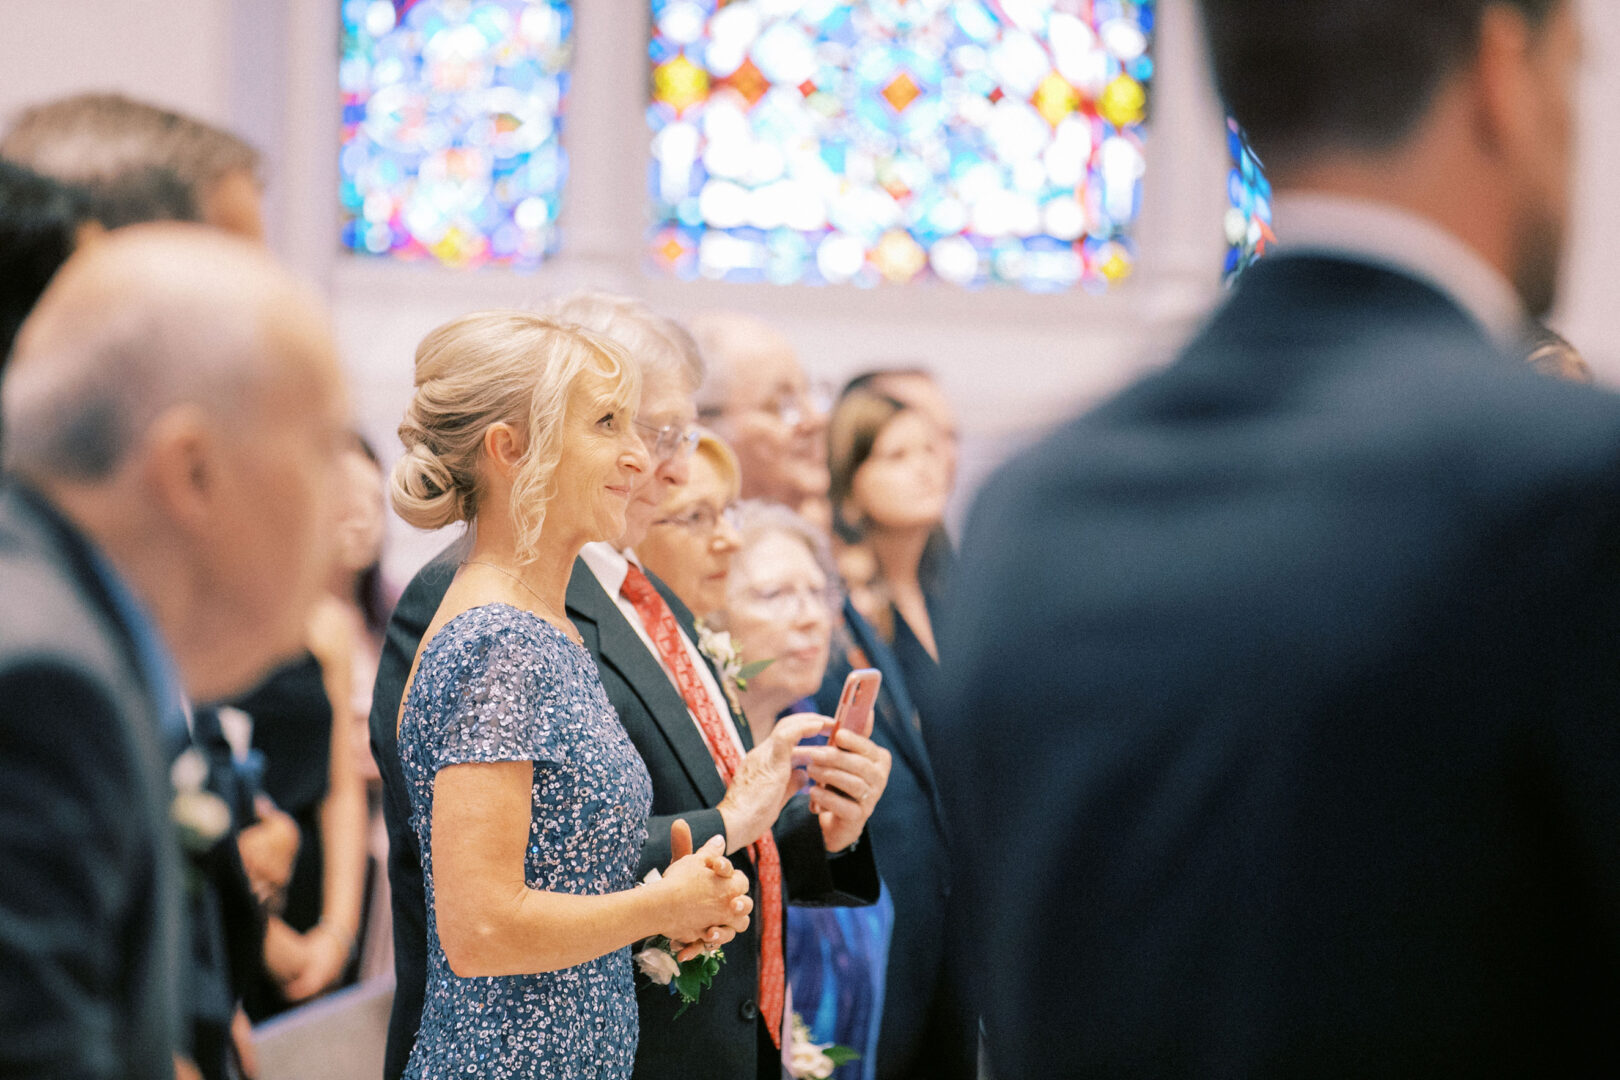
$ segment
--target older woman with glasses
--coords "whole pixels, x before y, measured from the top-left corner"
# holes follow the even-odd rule
[[[738,546],[738,538],[730,519],[740,486],[740,473],[735,455],[726,444],[710,432],[699,429],[692,432],[697,446],[689,465],[687,482],[668,491],[645,537],[636,549],[644,567],[662,579],[699,619],[706,619],[724,605],[732,557]]]
[[[827,542],[818,530],[787,508],[757,500],[739,504],[722,530],[736,539],[722,609],[712,617],[715,624],[728,632],[744,661],[769,660],[770,664],[739,689],[740,703],[756,741],[766,738],[781,716],[808,710],[825,672],[842,601]],[[877,1049],[885,994],[885,974],[894,910],[886,886],[873,906],[861,908],[789,907],[787,919],[787,971],[793,1009],[813,1044],[837,1043],[853,1049],[862,1056],[835,1073],[840,1080],[871,1080],[878,1075]],[[827,783],[811,788],[811,805],[819,808],[850,797],[871,806],[883,791],[860,790],[855,777],[832,776],[812,769]]]

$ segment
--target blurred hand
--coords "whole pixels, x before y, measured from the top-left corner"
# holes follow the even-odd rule
[[[674,859],[665,873],[652,887],[662,890],[667,898],[666,925],[661,932],[673,942],[686,944],[681,953],[694,955],[702,946],[723,944],[747,927],[752,906],[747,878],[724,857],[724,840],[716,835],[696,852]],[[684,846],[690,852],[690,834],[688,829]],[[672,843],[674,847],[675,830],[672,826]],[[680,828],[685,829],[685,822],[677,822]]]
[[[261,904],[268,905],[284,891],[290,879],[301,840],[298,827],[293,818],[277,807],[271,799],[262,794],[256,797],[255,806],[260,819],[258,823],[240,831],[238,838],[239,851],[254,894]]]
[[[258,1063],[252,1035],[252,1025],[243,1008],[238,1005],[231,1026],[231,1034],[243,1075],[248,1080],[253,1080],[258,1074]]]
[[[807,766],[809,775],[816,783],[809,796],[811,808],[819,815],[826,851],[842,851],[858,840],[886,787],[892,766],[891,754],[869,738],[848,730],[840,730],[835,737],[835,745],[800,748],[794,757]]]
[[[336,983],[342,975],[348,963],[352,950],[352,941],[320,924],[301,935],[306,947],[304,965],[295,978],[282,985],[282,993],[289,1002],[298,1002],[313,997]]]
[[[285,986],[295,981],[311,959],[311,943],[302,935],[292,929],[281,919],[273,916],[267,920],[263,953],[265,969],[279,986]]]
[[[824,731],[827,718],[811,714],[797,714],[780,720],[767,738],[744,756],[725,796],[718,807],[726,826],[726,849],[728,854],[752,844],[772,828],[785,805],[798,791],[801,781],[794,771],[794,749],[800,741]]]

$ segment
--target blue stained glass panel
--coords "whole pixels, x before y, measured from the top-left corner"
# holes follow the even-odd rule
[[[532,268],[554,252],[567,159],[559,139],[572,41],[572,8],[568,0],[343,0],[342,9],[340,196],[343,247],[358,253],[409,260],[430,260],[456,267],[491,265]]]
[[[1227,118],[1227,137],[1231,166],[1228,173],[1228,209],[1223,222],[1228,248],[1224,269],[1225,278],[1228,283],[1255,261],[1277,240],[1272,227],[1272,190],[1261,163],[1236,120]]]
[[[650,193],[654,219],[649,252],[654,265],[681,278],[869,285],[937,279],[968,287],[1005,283],[1045,292],[1080,286],[1098,291],[1130,275],[1136,259],[1131,230],[1140,206],[1155,0],[812,0],[788,5],[767,0],[653,0]]]

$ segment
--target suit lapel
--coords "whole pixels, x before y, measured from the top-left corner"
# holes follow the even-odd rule
[[[709,805],[717,805],[727,791],[707,747],[680,694],[657,660],[582,559],[576,559],[567,594],[567,611],[577,624],[585,644],[601,664],[613,670],[633,691],[683,767],[696,790]]]

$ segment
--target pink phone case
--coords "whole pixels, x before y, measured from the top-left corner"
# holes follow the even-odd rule
[[[834,718],[834,726],[829,735],[830,744],[839,731],[846,727],[860,735],[870,737],[873,726],[874,709],[882,678],[881,671],[871,668],[853,670],[846,679]]]

